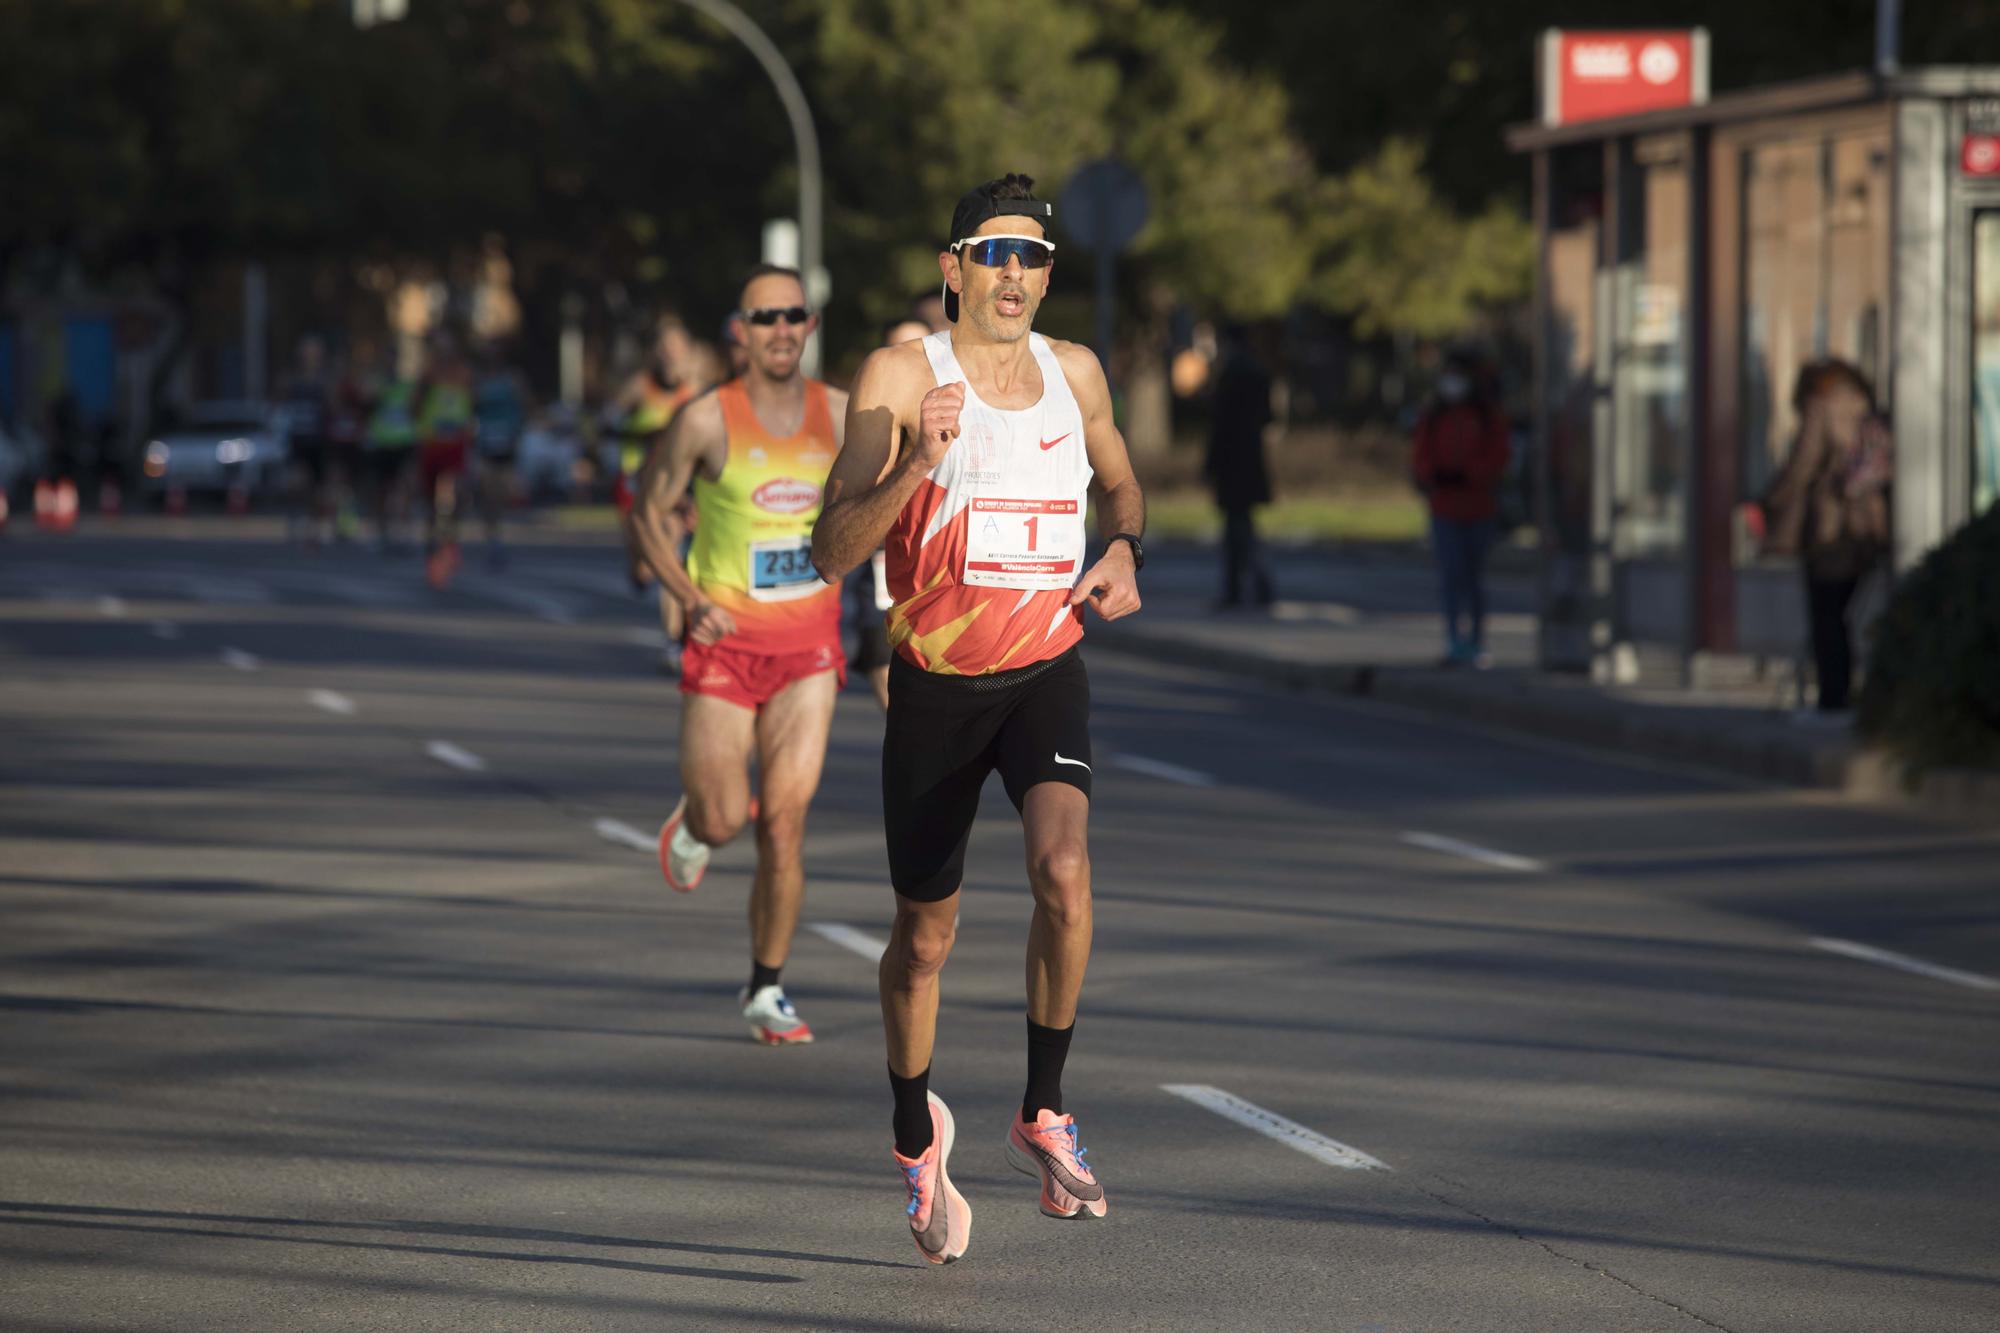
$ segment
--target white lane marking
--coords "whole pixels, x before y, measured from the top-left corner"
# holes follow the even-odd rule
[[[315,689],[307,692],[307,699],[314,706],[326,712],[342,716],[354,716],[358,710],[356,705],[350,698],[334,691],[323,689]]]
[[[108,617],[121,618],[127,615],[127,604],[120,598],[114,595],[104,595],[96,598],[96,607],[100,614]]]
[[[640,647],[663,649],[667,647],[668,639],[663,630],[636,628],[629,631],[626,637],[628,642]]]
[[[643,852],[656,853],[658,849],[658,837],[650,837],[626,823],[612,818],[602,817],[593,821],[593,828],[598,835],[608,841]]]
[[[153,636],[162,640],[175,640],[181,636],[181,628],[171,621],[157,620],[151,623],[150,629]]]
[[[1119,753],[1110,756],[1110,763],[1116,767],[1185,785],[1204,788],[1217,786],[1216,779],[1202,772],[1167,762],[1136,755]]]
[[[1983,975],[1930,963],[1910,956],[1846,940],[1816,937],[1810,941],[1815,947],[1830,952],[1981,990],[2000,990],[2000,981]]]
[[[220,659],[227,665],[239,671],[256,671],[261,665],[261,660],[255,655],[234,647],[224,647],[220,653]]]
[[[470,772],[484,772],[487,766],[482,758],[448,741],[433,740],[426,743],[425,751],[428,756],[451,767]]]
[[[1548,870],[1547,864],[1537,860],[1491,849],[1451,837],[1418,831],[1406,831],[1399,838],[1406,844],[1467,859],[1497,868],[1518,872],[1539,872]]]
[[[1328,1165],[1350,1170],[1393,1170],[1387,1164],[1360,1150],[1325,1136],[1227,1092],[1209,1085],[1162,1084],[1162,1090],[1182,1098],[1277,1141]]]
[[[808,928],[815,933],[870,960],[879,962],[886,949],[886,943],[847,925],[836,923],[809,923]]]

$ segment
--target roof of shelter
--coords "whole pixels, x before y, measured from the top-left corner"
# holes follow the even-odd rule
[[[1555,127],[1532,123],[1511,126],[1504,133],[1509,149],[1524,152],[1702,125],[1734,123],[1828,110],[1880,101],[2000,96],[2000,66],[1937,66],[1905,70],[1886,77],[1865,70],[1777,83],[1716,95],[1705,104],[1579,122]]]

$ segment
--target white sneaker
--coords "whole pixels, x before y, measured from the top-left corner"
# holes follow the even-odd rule
[[[662,827],[659,836],[659,858],[663,873],[670,886],[679,892],[692,892],[700,883],[711,855],[711,848],[693,837],[685,827],[687,801],[684,794]]]
[[[753,997],[746,986],[739,993],[743,1017],[751,1026],[753,1037],[761,1043],[772,1046],[811,1043],[814,1038],[810,1028],[797,1014],[780,985],[774,984],[760,988]]]

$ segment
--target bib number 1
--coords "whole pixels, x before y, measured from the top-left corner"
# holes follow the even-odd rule
[[[967,555],[962,581],[966,585],[1036,590],[1067,589],[1075,582],[1084,548],[1081,506],[1076,499],[1009,499],[973,498],[968,516]]]

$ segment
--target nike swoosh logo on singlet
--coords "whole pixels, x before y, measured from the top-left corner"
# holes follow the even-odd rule
[[[1055,763],[1083,767],[1090,772],[1090,765],[1083,761],[1062,756],[1059,751],[1054,754]]]
[[[1042,451],[1048,451],[1068,438],[1068,432],[1051,440],[1039,440],[1039,446]]]

